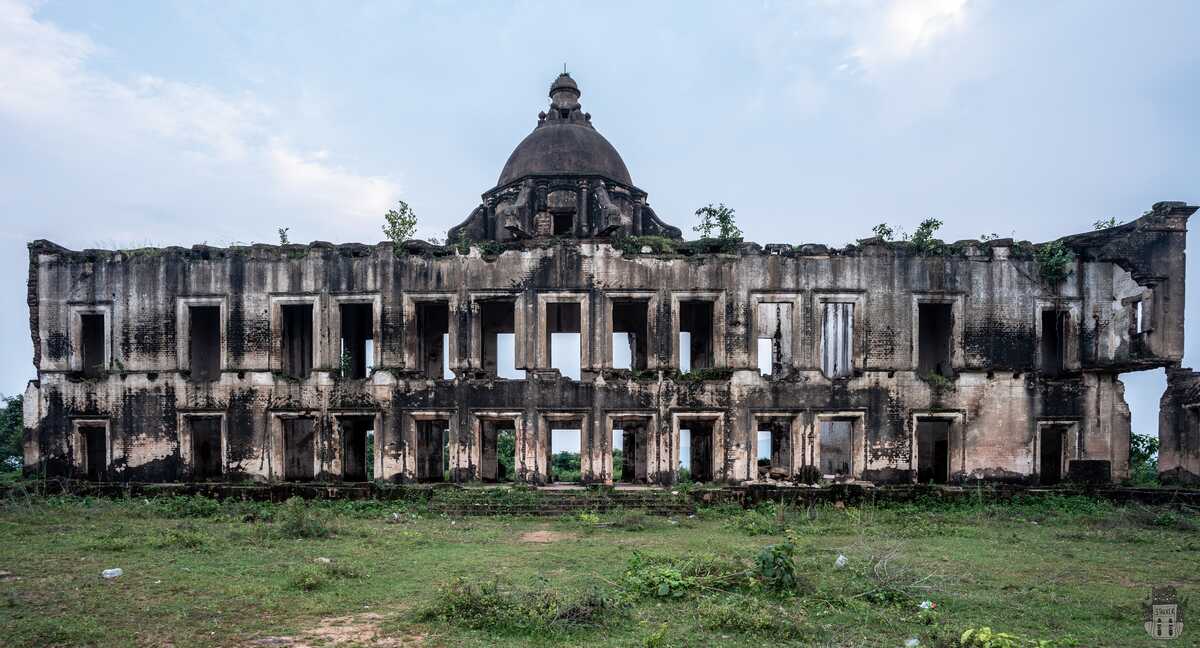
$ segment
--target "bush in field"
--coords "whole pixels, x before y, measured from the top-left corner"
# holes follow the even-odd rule
[[[329,523],[326,514],[299,497],[292,497],[286,501],[277,514],[280,532],[284,537],[297,539],[318,538],[326,538],[333,535],[333,530]]]
[[[603,625],[610,616],[621,607],[615,599],[596,589],[577,595],[566,595],[556,590],[545,587],[530,589],[507,587],[496,581],[475,583],[464,579],[457,579],[442,588],[432,604],[418,611],[417,618],[423,621],[437,621],[463,625],[471,628],[516,633],[535,631],[569,630],[584,627]]]

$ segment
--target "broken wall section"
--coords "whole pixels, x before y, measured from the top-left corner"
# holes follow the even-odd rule
[[[1187,368],[1172,368],[1167,371],[1167,388],[1160,401],[1158,470],[1161,483],[1195,486],[1200,485],[1200,373]]]

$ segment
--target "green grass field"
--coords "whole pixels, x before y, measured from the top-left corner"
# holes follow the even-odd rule
[[[1108,504],[1084,498],[1049,497],[1004,504],[939,504],[803,509],[701,509],[695,517],[659,518],[628,512],[553,518],[446,518],[409,502],[345,502],[262,504],[183,498],[104,500],[72,498],[9,498],[0,511],[0,643],[7,646],[678,646],[900,646],[914,637],[923,646],[958,646],[963,631],[984,626],[1022,639],[969,645],[1133,646],[1156,645],[1142,630],[1142,603],[1154,585],[1175,585],[1183,596],[1200,591],[1200,522],[1193,511]],[[1199,645],[1200,624],[1190,627],[1178,645]],[[106,581],[100,571],[117,566],[125,572]],[[834,567],[839,554],[846,556],[845,568]]]

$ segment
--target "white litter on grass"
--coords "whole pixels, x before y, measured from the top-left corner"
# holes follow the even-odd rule
[[[921,645],[919,639],[915,638],[911,638],[906,640],[904,644],[905,648],[916,648]]]
[[[323,564],[329,564],[332,562],[330,558],[324,557],[317,557],[315,560],[316,563]]]
[[[925,610],[932,609],[936,606],[932,601],[928,600],[924,600],[919,604],[919,608]]]
[[[113,579],[118,577],[123,574],[123,570],[120,568],[113,568],[101,571],[101,576],[106,579]]]
[[[848,558],[840,553],[834,563],[834,564],[837,569],[845,568],[848,562]]]

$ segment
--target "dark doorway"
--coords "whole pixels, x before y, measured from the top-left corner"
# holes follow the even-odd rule
[[[714,367],[713,346],[713,320],[714,316],[713,301],[683,301],[679,305],[680,333],[688,333],[687,348],[684,348],[683,335],[680,336],[681,370],[686,366],[688,371],[697,369]]]
[[[854,475],[853,432],[855,418],[827,418],[819,420],[819,459],[821,474],[837,476]]]
[[[337,420],[341,430],[342,440],[342,477],[344,481],[355,482],[369,481],[373,475],[372,453],[368,451],[372,441],[375,417],[367,414],[362,416],[338,416]]]
[[[501,358],[500,346],[501,336],[515,338],[515,303],[510,300],[493,300],[480,302],[479,312],[480,322],[480,337],[482,364],[484,370],[488,375],[498,376],[502,365],[506,371],[515,371],[515,339],[511,340],[506,346],[507,357]]]
[[[712,421],[691,420],[687,422],[689,434],[689,471],[692,482],[710,482],[714,480],[713,452],[713,435],[714,425]]]
[[[282,419],[284,442],[284,462],[285,466],[284,477],[286,481],[310,481],[314,479],[315,469],[315,419],[306,417]]]
[[[1069,312],[1062,310],[1043,310],[1042,315],[1042,334],[1040,347],[1041,353],[1041,370],[1048,375],[1057,375],[1063,372],[1065,368],[1065,352],[1066,328],[1069,321]]]
[[[373,306],[369,303],[347,303],[340,305],[341,347],[340,369],[343,377],[354,379],[362,379],[367,377],[369,365],[373,364]]]
[[[285,375],[299,379],[307,378],[311,374],[313,361],[313,304],[288,304],[281,306],[281,342],[282,370]]]
[[[88,377],[100,377],[106,369],[105,346],[105,315],[101,313],[81,314],[81,361],[83,374]]]
[[[217,416],[201,416],[189,418],[188,423],[191,435],[192,464],[193,480],[202,481],[221,478],[223,462],[221,447],[221,418]]]
[[[189,353],[191,380],[198,382],[210,382],[220,379],[220,308],[216,306],[189,306]]]
[[[480,477],[483,482],[511,481],[514,477],[515,467],[515,423],[511,420],[482,420],[481,425],[481,456]]]
[[[445,302],[422,302],[417,304],[417,315],[416,319],[419,368],[425,377],[440,380],[448,378],[447,354],[449,326],[449,305]]]
[[[953,325],[952,305],[942,303],[923,303],[918,305],[918,371],[921,376],[937,375],[947,377],[952,376],[951,355],[951,344]]]
[[[1062,425],[1046,425],[1041,427],[1039,484],[1046,486],[1055,485],[1061,483],[1065,452],[1065,440],[1067,427]]]
[[[449,432],[449,421],[442,419],[435,420],[416,420],[417,448],[417,472],[416,477],[419,482],[444,482],[447,467]]]
[[[950,421],[932,419],[928,420],[919,419],[917,425],[917,442],[918,446],[917,467],[917,478],[919,483],[947,484],[949,478],[949,445]]]
[[[107,472],[107,428],[102,425],[81,425],[78,430],[84,447],[81,454],[85,457],[84,472],[88,481],[98,482],[106,480]]]
[[[614,430],[614,439],[619,436],[621,440],[621,449],[614,452],[614,478],[625,483],[644,483],[648,481],[647,433],[645,420],[637,419],[628,419],[616,423],[622,427]],[[620,470],[618,475],[615,468],[618,455],[620,459]]]
[[[618,301],[613,303],[612,312],[613,347],[612,351],[614,368],[626,368],[636,370],[641,370],[647,368],[648,344],[648,301]],[[617,357],[629,357],[628,366],[618,366]],[[619,343],[626,347],[618,351]]]

